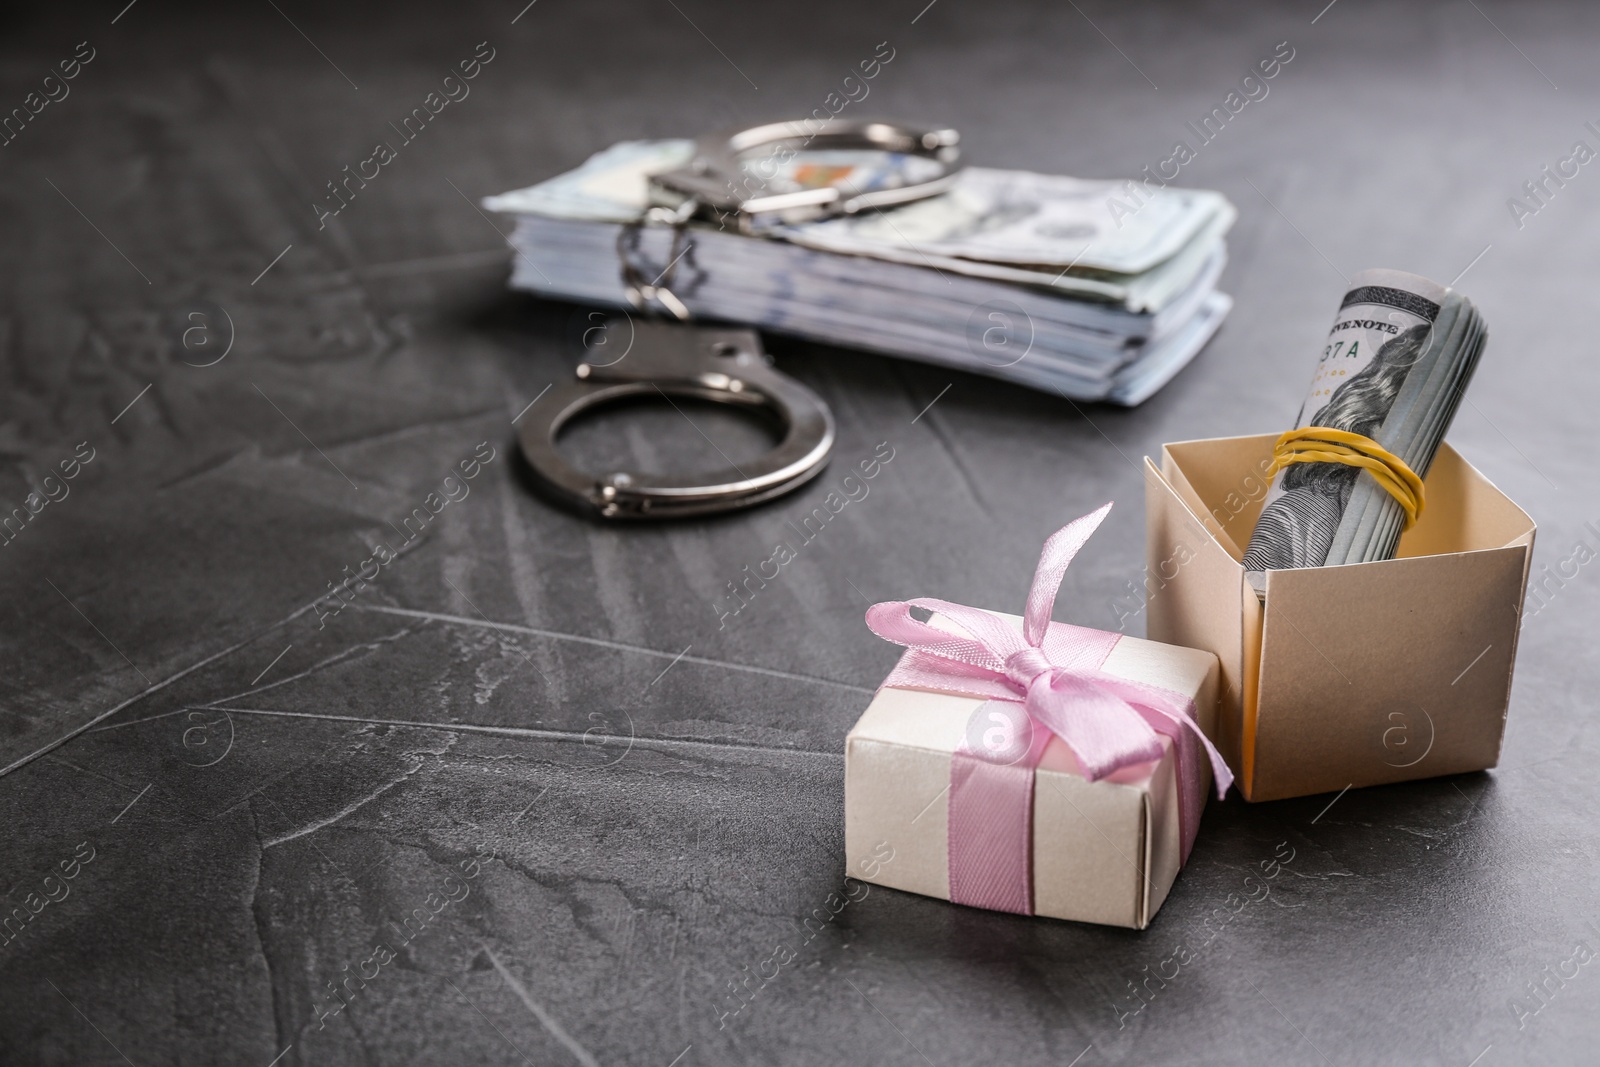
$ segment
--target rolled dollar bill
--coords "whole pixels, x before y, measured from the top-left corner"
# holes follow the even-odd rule
[[[1356,274],[1335,318],[1295,426],[1323,428],[1367,437],[1424,479],[1484,348],[1487,333],[1476,307],[1461,294],[1417,275],[1376,268]],[[1339,565],[1392,558],[1408,516],[1405,508],[1369,470],[1336,462],[1301,462],[1277,472],[1243,559],[1250,582],[1264,596],[1266,570]]]

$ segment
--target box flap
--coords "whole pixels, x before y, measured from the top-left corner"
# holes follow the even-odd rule
[[[1180,483],[1189,487],[1195,499],[1184,502],[1209,519],[1208,528],[1223,531],[1218,540],[1235,561],[1241,560],[1272,480],[1270,471],[1275,434],[1178,442],[1165,445],[1163,470],[1176,490]]]
[[[1256,737],[1264,609],[1264,605],[1249,582],[1241,581],[1239,592],[1241,623],[1241,653],[1239,702],[1236,716],[1239,722],[1241,763],[1229,765],[1235,768],[1240,790],[1247,800],[1254,800]],[[1232,708],[1225,693],[1222,703],[1225,708]]]
[[[1243,568],[1209,533],[1147,457],[1146,545],[1147,549],[1147,633],[1152,640],[1210,652],[1218,658],[1220,670],[1219,712],[1208,733],[1231,767],[1240,767],[1242,732],[1240,698],[1245,682],[1242,672],[1242,620],[1238,607],[1245,584]]]
[[[1160,472],[1156,471],[1149,457],[1145,457],[1147,482],[1153,479],[1160,481],[1184,506],[1193,520],[1237,558],[1243,555],[1231,538],[1208,510],[1181,467],[1176,463],[1168,450],[1164,447]],[[1150,488],[1147,484],[1147,496]]]
[[[1536,526],[1531,518],[1445,441],[1441,446],[1425,481],[1426,503],[1415,527],[1401,535],[1396,558],[1410,558],[1425,555],[1498,548],[1530,543]]]

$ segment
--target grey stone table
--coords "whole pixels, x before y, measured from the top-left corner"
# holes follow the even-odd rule
[[[1597,376],[1588,328],[1600,266],[1600,179],[1586,166],[1534,200],[1524,191],[1600,121],[1599,11],[1575,3],[1031,5],[960,0],[748,6],[712,0],[374,5],[107,3],[11,9],[4,32],[0,108],[54,96],[0,146],[0,500],[7,514],[64,462],[76,475],[1,548],[0,885],[13,926],[0,947],[0,1062],[11,1064],[1100,1064],[1594,1063],[1600,976],[1584,964],[1599,938],[1594,639],[1600,580],[1574,542],[1600,547],[1590,434]],[[1171,440],[1286,427],[1346,275],[1374,264],[1459,280],[1491,323],[1491,347],[1451,440],[1542,524],[1535,569],[1567,562],[1567,577],[1524,628],[1501,767],[1490,773],[1269,804],[1212,803],[1190,865],[1146,933],[1010,917],[874,889],[817,930],[803,921],[842,888],[842,738],[897,654],[861,624],[867,602],[923,594],[1000,608],[1020,604],[1043,535],[1111,497],[1119,506],[1069,576],[1057,617],[1111,629],[1143,565],[1141,457]],[[512,418],[571,366],[571,309],[504,292],[508,253],[475,199],[553,174],[609,143],[809,112],[883,40],[896,56],[870,90],[874,113],[956,124],[978,162],[1089,176],[1129,175],[1156,161],[1281,41],[1294,59],[1183,172],[1184,183],[1224,190],[1241,208],[1224,286],[1238,302],[1219,338],[1164,391],[1138,410],[1091,407],[914,364],[771,338],[780,366],[824,394],[838,416],[841,466],[887,442],[895,455],[871,487],[738,615],[719,625],[720,596],[839,475],[743,517],[608,528],[550,508],[528,491],[513,455]],[[320,229],[317,203],[461,60],[491,55],[470,88]],[[586,427],[575,450],[642,462],[704,460],[708,444],[670,410]],[[399,551],[336,615],[313,605],[382,542]],[[399,524],[465,462],[475,474],[418,537]],[[1279,850],[1295,855],[1261,903],[1232,912],[1246,879]],[[751,427],[700,411],[698,425],[736,456],[762,447]],[[752,998],[732,993],[782,945],[794,958]],[[1182,949],[1178,976],[1130,991]]]

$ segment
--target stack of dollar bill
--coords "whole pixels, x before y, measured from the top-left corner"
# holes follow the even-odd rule
[[[684,164],[693,154],[693,141],[621,142],[565,174],[534,186],[485,199],[486,208],[514,216],[512,286],[573,301],[628,307],[619,261],[619,237],[642,278],[656,278],[699,319],[719,320],[981,372],[1080,399],[1137,405],[1171,379],[1205,345],[1231,308],[1231,299],[1214,288],[1226,259],[1224,237],[1236,212],[1221,194],[976,168],[964,169],[949,192],[901,206],[800,224],[768,226],[752,237],[712,223],[694,222],[678,244],[671,226],[650,226],[624,233],[649,207],[648,176]],[[795,185],[846,178],[858,186],[873,179],[872,152],[800,152],[778,179]]]
[[[1424,479],[1485,347],[1486,329],[1477,308],[1461,294],[1422,277],[1398,271],[1375,269],[1354,276],[1318,360],[1317,370],[1294,426],[1343,430],[1370,437]],[[1341,565],[1393,558],[1406,516],[1402,507],[1370,476],[1357,467],[1327,462],[1293,464],[1276,474],[1243,559],[1246,570],[1258,593],[1264,593],[1266,570]]]

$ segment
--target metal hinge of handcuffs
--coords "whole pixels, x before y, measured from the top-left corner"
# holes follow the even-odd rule
[[[556,387],[538,417],[522,422],[520,447],[539,483],[563,500],[609,519],[640,519],[688,516],[744,508],[789,492],[817,476],[828,461],[834,441],[834,420],[822,399],[805,386],[773,369],[754,329],[687,326],[692,313],[671,287],[674,271],[694,246],[687,228],[691,218],[707,218],[750,234],[757,220],[806,221],[905,203],[945,192],[961,167],[955,130],[914,128],[878,121],[839,122],[817,134],[806,134],[802,122],[782,122],[701,138],[688,165],[650,178],[653,205],[640,221],[625,226],[617,239],[623,284],[630,302],[641,312],[662,308],[677,321],[627,319],[633,330],[624,355],[608,364],[579,363],[574,381]],[[782,425],[782,438],[769,453],[744,465],[702,475],[644,474],[620,471],[597,475],[575,469],[557,451],[555,441],[564,424],[583,411],[630,396],[683,396],[767,411]],[[830,186],[777,193],[754,192],[739,160],[762,148],[776,154],[800,149],[869,149],[928,158],[943,165],[933,179],[863,192]],[[645,224],[671,226],[674,232],[668,267],[650,282],[627,254]]]

